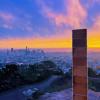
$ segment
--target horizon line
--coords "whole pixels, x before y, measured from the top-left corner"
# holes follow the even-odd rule
[[[27,47],[29,49],[42,49],[47,52],[71,52],[72,50],[72,48],[29,48]],[[92,52],[100,52],[100,48],[87,48],[87,51]],[[12,48],[14,49],[16,50],[20,49],[18,50],[25,49],[27,48],[25,47],[26,48],[15,48],[12,47],[10,48],[0,48],[0,50],[10,50]]]

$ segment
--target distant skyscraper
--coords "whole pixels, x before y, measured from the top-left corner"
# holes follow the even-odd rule
[[[28,47],[26,45],[26,51],[25,51],[27,55],[28,51]]]
[[[15,51],[13,50],[15,49],[11,48],[11,52]]]
[[[87,30],[85,29],[77,29],[79,30],[75,30],[71,31],[73,32],[72,36],[73,40],[73,100],[87,100],[87,92],[88,88],[87,83],[88,85],[87,78],[88,80],[87,74],[88,76],[87,72],[88,74],[87,69]]]
[[[27,47],[26,45],[26,52],[28,48]]]

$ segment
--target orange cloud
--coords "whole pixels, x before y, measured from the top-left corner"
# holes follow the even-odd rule
[[[0,48],[12,48],[10,47],[17,48],[25,48],[27,46],[30,48],[72,48],[72,38],[70,37],[71,38],[61,37],[63,38],[59,37],[57,38],[42,38],[34,39],[36,38],[26,39],[17,39],[19,38],[15,39],[10,39],[0,40]],[[100,48],[100,40],[99,39],[100,37],[96,37],[94,38],[93,36],[89,37],[88,35],[88,48]],[[89,31],[88,33],[90,33]]]
[[[89,28],[88,33],[88,40],[89,42],[88,43],[90,47],[96,47],[100,48],[100,15],[98,15],[92,20],[94,20],[93,24],[91,28]]]
[[[10,47],[17,48],[25,48],[27,46],[31,48],[65,48],[70,47],[71,49],[71,39],[65,39],[61,38],[63,39],[59,38],[55,39],[49,39],[51,38],[46,39],[40,38],[42,39],[12,39],[0,40],[0,48],[12,48]]]

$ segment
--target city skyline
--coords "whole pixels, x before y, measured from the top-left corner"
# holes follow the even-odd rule
[[[0,48],[24,48],[27,46],[30,48],[56,48],[54,49],[61,48],[72,48],[72,34],[71,34],[73,29],[86,28],[88,29],[88,48],[96,48],[94,49],[100,48],[100,40],[99,42],[100,36],[100,10],[99,12],[100,6],[100,1],[98,0],[50,0],[26,0],[22,1],[18,0],[2,0],[4,1],[0,1]]]

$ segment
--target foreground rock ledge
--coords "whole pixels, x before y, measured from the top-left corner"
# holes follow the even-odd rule
[[[39,100],[72,100],[72,89],[66,89],[68,90],[64,90],[59,92],[47,93],[45,95],[41,96]],[[88,93],[88,100],[100,100],[100,92],[95,92],[91,90],[89,90]]]

